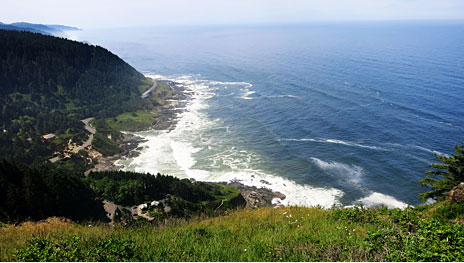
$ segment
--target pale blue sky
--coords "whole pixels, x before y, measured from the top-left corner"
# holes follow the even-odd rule
[[[386,20],[426,20],[445,19],[460,20],[464,19],[464,0],[39,0],[1,0],[0,21],[6,23],[21,21],[49,24],[65,24],[83,28],[172,25],[227,24],[259,24],[300,23],[316,21]]]

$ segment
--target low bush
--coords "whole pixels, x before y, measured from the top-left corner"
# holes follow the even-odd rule
[[[85,242],[80,237],[74,237],[68,240],[52,241],[54,242],[41,238],[32,238],[26,248],[14,252],[18,261],[34,261],[38,262],[53,261],[65,261],[69,262],[82,261],[104,261],[108,262],[129,261],[139,261],[137,246],[131,241],[114,238],[110,238],[102,240],[93,240]],[[92,247],[92,249],[87,248]]]

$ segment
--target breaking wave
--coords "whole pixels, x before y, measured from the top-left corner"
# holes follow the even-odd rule
[[[389,208],[398,208],[403,209],[408,207],[408,204],[405,203],[398,200],[391,196],[375,192],[373,192],[373,193],[366,197],[360,199],[354,202],[356,204],[362,204],[366,206],[373,207],[381,206],[385,206]]]
[[[383,147],[368,145],[347,141],[340,140],[334,139],[314,138],[305,138],[301,139],[280,139],[283,141],[293,141],[302,142],[309,141],[314,142],[327,143],[340,144],[355,147],[365,148],[369,149],[385,151],[390,151],[390,149],[383,148]]]
[[[312,161],[321,169],[327,172],[335,175],[340,176],[341,179],[345,180],[354,184],[359,184],[362,178],[363,172],[363,168],[359,166],[354,165],[350,165],[336,162],[326,162],[317,158],[311,157]]]

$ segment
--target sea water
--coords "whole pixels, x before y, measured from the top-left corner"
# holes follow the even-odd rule
[[[76,39],[104,46],[147,75],[160,80],[172,80],[184,87],[191,97],[183,111],[179,113],[177,124],[173,130],[141,132],[137,134],[147,139],[139,157],[118,162],[126,169],[139,172],[160,173],[206,181],[228,181],[237,180],[245,184],[269,188],[287,195],[286,200],[273,200],[286,205],[323,206],[360,204],[399,207],[419,204],[418,194],[426,190],[417,181],[425,176],[429,164],[436,162],[434,154],[446,155],[454,152],[453,146],[464,141],[464,24],[460,22],[431,22],[325,23],[304,25],[136,28],[85,30],[76,35]]]

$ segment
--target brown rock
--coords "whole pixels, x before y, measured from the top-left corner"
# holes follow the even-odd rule
[[[452,204],[464,203],[464,182],[461,182],[460,184],[456,186],[451,190],[449,192],[447,198],[448,201]]]

